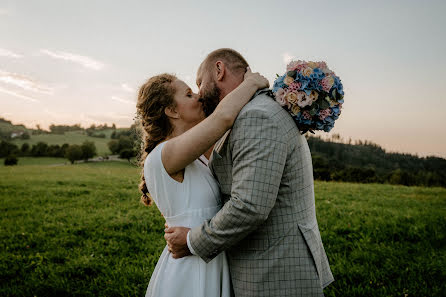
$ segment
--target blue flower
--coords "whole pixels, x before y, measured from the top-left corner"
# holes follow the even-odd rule
[[[283,82],[286,75],[286,74],[284,75],[279,77],[274,81],[273,90],[274,93],[278,91],[279,88],[282,88],[286,85]]]
[[[334,105],[336,106],[330,107],[330,108],[333,114],[338,114],[340,113],[340,109],[338,105]]]

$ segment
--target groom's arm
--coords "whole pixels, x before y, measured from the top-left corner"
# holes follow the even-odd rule
[[[239,116],[233,127],[228,144],[231,151],[233,164],[231,196],[229,201],[225,203],[222,209],[209,221],[191,230],[189,234],[189,243],[195,254],[208,262],[221,252],[243,239],[265,221],[274,205],[276,200],[285,164],[287,152],[287,144],[283,141],[285,131],[281,131],[275,121],[267,111],[257,110],[249,110]]]

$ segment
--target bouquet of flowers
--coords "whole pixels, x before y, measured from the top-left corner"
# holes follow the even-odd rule
[[[327,66],[325,62],[299,61],[291,61],[287,66],[287,72],[281,76],[277,75],[272,91],[277,102],[287,110],[292,116],[300,130],[304,133],[308,131],[314,133],[313,130],[321,130],[328,132],[332,129],[341,112],[344,97],[343,86],[339,78]]]

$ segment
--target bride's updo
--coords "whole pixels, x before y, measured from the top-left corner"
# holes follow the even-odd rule
[[[139,185],[139,189],[142,193],[141,200],[147,206],[151,204],[152,200],[146,186],[144,175],[144,162],[148,154],[171,133],[173,128],[168,118],[164,112],[165,107],[175,107],[174,95],[176,91],[172,84],[177,78],[173,75],[165,73],[152,77],[140,87],[136,105],[138,118],[140,119],[143,143],[141,147],[140,158],[140,165],[142,168],[141,177],[141,181]]]

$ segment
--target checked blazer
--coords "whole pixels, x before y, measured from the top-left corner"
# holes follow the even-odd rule
[[[236,297],[261,296],[323,296],[323,288],[334,281],[322,242],[316,217],[311,154],[305,137],[301,135],[290,115],[268,95],[267,89],[257,92],[254,98],[241,110],[230,132],[215,147],[209,165],[220,185],[223,207],[213,218],[190,231],[190,243],[196,254],[208,262],[221,252],[226,251],[228,256],[233,287]]]

